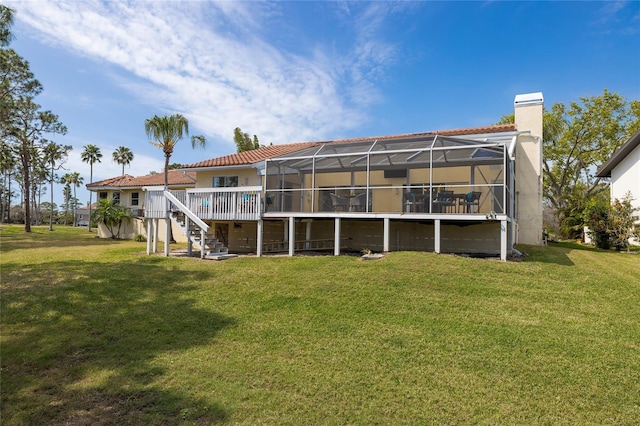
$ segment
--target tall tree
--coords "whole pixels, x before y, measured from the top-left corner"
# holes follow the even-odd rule
[[[19,168],[22,174],[23,183],[23,190],[25,209],[25,232],[31,232],[31,176],[34,163],[38,162],[39,158],[34,158],[34,153],[39,152],[35,149],[49,142],[43,136],[48,133],[66,134],[66,127],[58,121],[58,117],[49,111],[39,111],[40,106],[36,104],[29,99],[20,99],[16,104],[18,107],[18,113],[15,118],[11,134],[8,136],[9,144],[12,145],[20,160]]]
[[[80,187],[83,184],[84,180],[80,175],[79,172],[73,172],[69,174],[68,183],[72,186],[73,190],[74,207],[73,210],[73,226],[76,226],[76,213],[78,201],[76,193],[76,188]]]
[[[112,157],[114,162],[118,164],[122,165],[122,174],[124,177],[124,171],[125,165],[129,165],[132,161],[134,157],[134,155],[130,149],[124,146],[120,146],[113,152]]]
[[[581,97],[579,102],[571,102],[568,107],[561,103],[554,104],[550,110],[544,114],[543,156],[544,190],[545,199],[557,210],[562,211],[577,199],[585,199],[608,188],[595,174],[602,165],[640,126],[640,101],[634,100],[629,103],[619,95],[605,90],[601,96]]]
[[[251,150],[260,148],[258,137],[255,135],[251,138],[248,133],[243,133],[239,127],[234,128],[234,141],[237,147],[237,152],[239,153]]]
[[[42,91],[42,87],[30,70],[28,62],[19,56],[14,50],[7,47],[12,37],[10,30],[12,22],[12,11],[5,6],[0,5],[0,76],[0,138],[6,141],[11,149],[19,159],[18,169],[22,176],[23,195],[25,206],[25,232],[31,232],[31,195],[32,191],[31,172],[38,159],[33,156],[37,149],[48,142],[44,136],[48,134],[65,134],[68,129],[59,121],[57,116],[49,111],[42,111],[39,105],[32,100]]]
[[[50,204],[50,212],[49,230],[53,232],[53,217],[55,204],[54,203],[53,185],[55,180],[55,171],[61,168],[67,157],[70,150],[72,150],[72,146],[68,145],[62,145],[51,142],[43,148],[43,152],[45,161],[49,168],[50,195],[51,199]]]
[[[90,164],[90,183],[94,182],[93,181],[93,165],[97,162],[101,162],[102,154],[99,148],[92,144],[84,146],[84,150],[81,154],[81,160],[86,163]],[[89,192],[90,197],[89,202],[89,218],[88,232],[91,232],[91,222],[92,200],[92,191]]]
[[[60,179],[60,183],[64,185],[63,188],[63,196],[65,213],[64,216],[64,225],[67,225],[71,203],[72,193],[71,188],[71,184],[72,178],[70,174],[66,172]]]
[[[17,164],[17,158],[15,154],[7,143],[1,140],[0,141],[0,174],[1,172],[3,177],[2,186],[2,196],[0,200],[0,222],[10,221],[10,215],[11,201],[13,197],[13,193],[11,187],[12,176],[15,172]]]
[[[582,213],[586,206],[586,201],[608,189],[608,183],[595,176],[596,172],[609,157],[636,131],[640,128],[640,101],[634,100],[628,102],[621,96],[605,89],[602,95],[580,98],[578,102],[572,102],[567,106],[563,103],[557,103],[545,110],[543,118],[543,194],[545,203],[553,209],[560,220],[560,229],[582,229],[583,225]],[[514,123],[514,115],[502,116],[498,124]]]
[[[170,159],[176,145],[181,139],[189,134],[188,125],[188,120],[180,114],[175,114],[168,116],[159,116],[155,115],[153,118],[145,120],[145,131],[149,139],[151,144],[161,149],[164,153],[165,158],[164,177],[165,189],[168,188],[168,174]],[[203,135],[191,136],[191,142],[192,148],[198,147],[203,147],[207,144]]]
[[[3,5],[0,5],[0,46],[3,47],[9,44],[13,37],[10,29],[13,23],[13,10]]]

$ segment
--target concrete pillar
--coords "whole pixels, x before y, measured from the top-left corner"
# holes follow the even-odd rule
[[[294,217],[290,217],[289,220],[289,231],[288,235],[289,241],[289,256],[294,256],[295,248],[295,221]]]
[[[206,233],[204,229],[200,229],[200,245],[201,249],[200,256],[202,260],[205,256],[205,241]]]
[[[384,218],[383,221],[383,252],[389,252],[389,248],[390,220],[389,218]]]
[[[501,250],[500,257],[502,261],[506,261],[507,259],[507,235],[508,223],[506,220],[502,220],[501,223],[500,230],[501,234],[500,238],[501,246]]]
[[[305,247],[306,249],[310,249],[311,248],[310,245],[311,244],[309,241],[311,238],[312,223],[311,220],[307,220],[306,223],[305,239],[306,239]]]
[[[185,214],[185,226],[187,237],[187,251],[189,256],[191,256],[192,255],[193,245],[192,239],[190,237],[189,226],[190,228],[190,222],[189,218]]]
[[[256,255],[257,257],[261,257],[262,253],[263,237],[263,221],[264,220],[260,219],[257,222],[257,240]]]
[[[147,240],[146,251],[147,255],[151,254],[152,250],[152,248],[153,234],[152,236],[153,224],[152,226],[153,220],[151,219],[147,219],[146,221],[147,233],[146,231],[147,236]]]
[[[338,217],[335,218],[334,233],[334,255],[339,257],[340,253],[340,245],[341,223],[341,219]]]
[[[170,234],[171,220],[168,216],[166,219],[165,217],[165,228],[164,249],[164,256],[169,256],[170,247]]]
[[[436,253],[440,253],[441,251],[441,247],[440,243],[441,237],[441,223],[440,219],[436,219],[435,221],[434,219],[434,252]]]
[[[153,231],[152,229],[153,237],[153,253],[157,253],[158,251],[158,246],[159,226],[159,219],[152,219],[153,221]]]

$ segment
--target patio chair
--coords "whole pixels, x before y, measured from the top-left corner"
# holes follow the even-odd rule
[[[475,213],[479,212],[479,201],[481,196],[481,192],[477,191],[472,191],[467,193],[464,197],[459,200],[459,207],[462,208],[464,213]]]
[[[349,206],[351,211],[365,211],[366,195],[366,193],[361,193],[349,199]]]
[[[332,202],[332,206],[335,212],[336,211],[346,211],[349,206],[349,200],[345,198],[337,196],[336,194],[330,193],[330,195]]]
[[[434,208],[434,212],[439,213],[450,213],[456,207],[456,202],[453,191],[446,190],[442,190],[437,193],[435,198],[433,201]]]

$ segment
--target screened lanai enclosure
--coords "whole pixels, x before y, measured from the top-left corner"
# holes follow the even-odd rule
[[[431,217],[467,218],[479,215],[494,219],[498,216],[510,216],[513,208],[513,157],[516,139],[514,133],[486,135],[480,140],[441,136],[426,136],[325,144],[266,161],[265,198],[265,216],[277,213],[334,214],[344,217],[374,217],[378,214]]]
[[[264,168],[264,229],[274,229],[274,220],[289,219],[283,223],[285,238],[279,243],[289,243],[289,253],[294,254],[294,241],[306,244],[328,240],[336,255],[346,246],[351,250],[369,249],[386,251],[417,250],[444,252],[499,254],[503,261],[512,247],[513,233],[515,146],[518,140],[516,132],[474,135],[474,139],[439,135],[419,135],[324,144],[266,161]],[[278,243],[277,233],[265,232],[265,242],[275,235]]]

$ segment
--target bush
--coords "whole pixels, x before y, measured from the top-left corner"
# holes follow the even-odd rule
[[[609,231],[609,217],[610,207],[608,203],[598,199],[589,200],[583,213],[584,223],[589,228],[588,233],[596,247],[603,249],[608,249],[611,247]]]
[[[633,208],[631,202],[633,199],[629,192],[622,200],[615,199],[612,204],[606,203],[596,199],[593,199],[588,202],[583,214],[585,225],[589,227],[589,233],[596,247],[603,249],[608,249],[613,246],[618,250],[629,246],[629,239],[638,235],[638,231],[635,227],[634,222],[637,218],[633,214],[637,209]]]
[[[147,240],[145,236],[141,234],[136,234],[134,237],[134,241],[139,242],[146,242]]]

